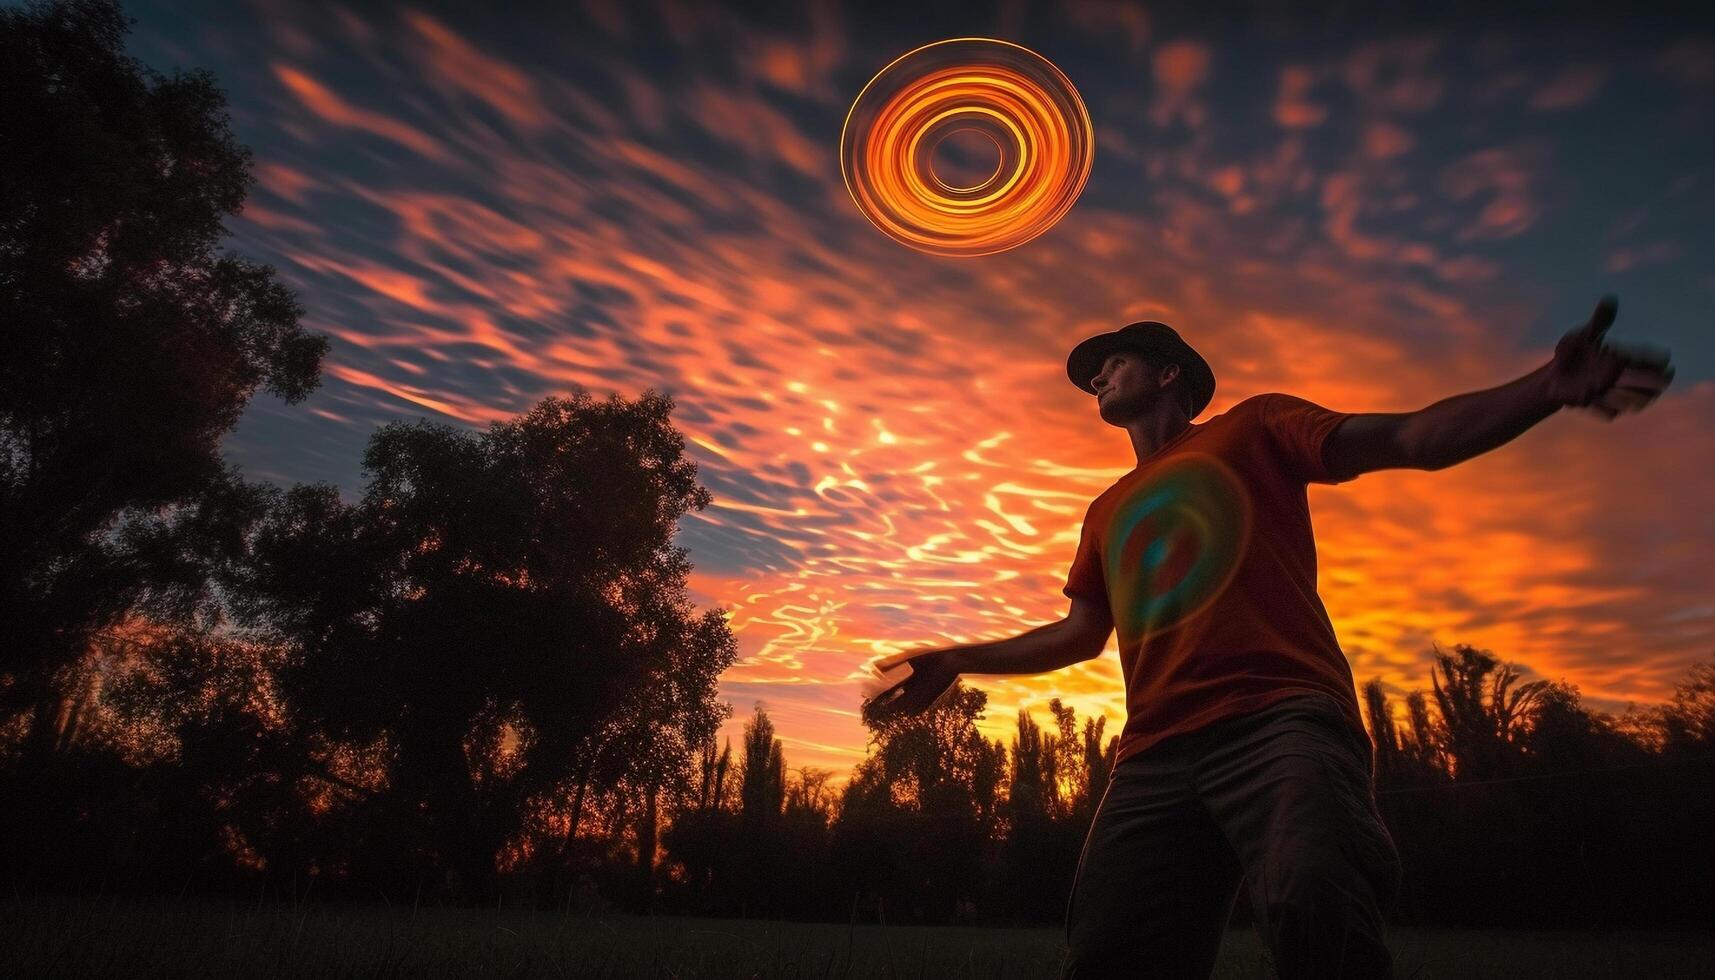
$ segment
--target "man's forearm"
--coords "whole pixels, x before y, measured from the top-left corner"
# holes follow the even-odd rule
[[[972,644],[954,648],[952,662],[960,674],[1029,674],[1050,672],[1088,658],[1094,654],[1083,649],[1066,634],[1064,621],[1057,621],[1004,640]]]
[[[1557,411],[1562,405],[1548,394],[1549,365],[1528,374],[1498,387],[1450,397],[1411,414],[1401,430],[1400,438],[1415,467],[1433,470],[1459,463],[1506,443]]]

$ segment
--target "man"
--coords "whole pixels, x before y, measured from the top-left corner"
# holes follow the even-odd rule
[[[1233,900],[1243,880],[1276,968],[1283,977],[1388,976],[1392,963],[1382,935],[1381,912],[1398,887],[1399,857],[1373,803],[1373,750],[1360,718],[1352,675],[1319,598],[1306,484],[1343,482],[1378,468],[1441,469],[1496,448],[1565,406],[1588,408],[1607,419],[1650,405],[1672,378],[1667,359],[1603,344],[1618,304],[1610,297],[1559,342],[1551,362],[1509,383],[1398,414],[1342,414],[1282,393],[1252,397],[1202,424],[1191,422],[1210,402],[1216,382],[1206,361],[1167,325],[1149,320],[1085,340],[1069,354],[1070,381],[1096,397],[1101,419],[1129,433],[1139,465],[1091,503],[1064,592],[1072,601],[1067,618],[1006,640],[899,655],[880,664],[884,670],[909,662],[911,674],[865,705],[876,716],[923,711],[962,674],[1043,673],[1100,655],[1116,628],[1129,712],[1112,776],[1087,837],[1068,905],[1064,977],[1208,977]]]

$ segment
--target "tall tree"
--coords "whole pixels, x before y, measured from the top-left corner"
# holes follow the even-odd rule
[[[1378,782],[1392,784],[1398,777],[1402,767],[1400,740],[1388,699],[1379,679],[1372,679],[1364,685],[1363,692],[1371,738],[1375,748],[1376,774]]]
[[[729,738],[722,748],[711,734],[698,748],[694,779],[679,800],[663,839],[669,858],[680,868],[685,902],[690,911],[706,914],[731,912],[735,909],[738,868],[738,825],[732,780],[733,749]]]
[[[1387,790],[1407,785],[1416,786],[1435,781],[1447,775],[1437,762],[1442,756],[1438,747],[1443,737],[1430,714],[1422,692],[1412,692],[1407,698],[1406,705],[1409,728],[1402,730],[1394,717],[1392,704],[1378,678],[1364,684],[1363,691],[1371,738],[1375,746],[1376,782]]]
[[[951,921],[984,890],[983,869],[1000,837],[1007,759],[1005,744],[987,739],[975,728],[986,708],[987,694],[958,682],[919,715],[879,718],[865,713],[875,748],[854,770],[841,804],[836,839],[846,865],[846,882],[860,893],[879,894],[894,917],[934,921]]]
[[[746,823],[761,833],[767,833],[776,825],[784,807],[786,788],[786,771],[782,743],[775,735],[775,728],[763,705],[758,703],[753,717],[745,726],[743,744],[744,753],[741,774],[741,812]]]
[[[1011,765],[1007,804],[1008,815],[1016,836],[1021,827],[1045,824],[1052,819],[1054,806],[1055,744],[1053,735],[1046,735],[1027,710],[1021,707],[1018,712],[1016,731],[1011,749]]]
[[[193,594],[203,587],[180,547],[208,542],[136,523],[175,508],[197,512],[206,498],[243,496],[235,473],[223,465],[217,448],[259,386],[292,404],[316,388],[327,339],[299,328],[300,306],[271,269],[230,252],[217,254],[226,216],[240,211],[251,182],[250,153],[232,135],[222,93],[207,71],[158,75],[124,54],[128,20],[106,0],[65,0],[0,11],[0,259],[0,618],[8,634],[0,650],[5,709],[31,714],[27,753],[38,762],[54,751],[62,712],[54,678],[87,649],[91,635],[120,623],[155,578]],[[129,538],[109,533],[128,514],[135,528]]]
[[[1056,697],[1049,701],[1050,712],[1055,720],[1056,734],[1053,745],[1054,767],[1052,785],[1053,811],[1057,819],[1063,819],[1071,816],[1079,786],[1088,780],[1087,766],[1088,762],[1079,740],[1075,710]]]
[[[729,738],[717,756],[715,740],[711,735],[700,747],[698,757],[697,784],[694,808],[700,811],[719,809],[727,806],[729,785],[728,780],[732,764],[732,750]]]
[[[1410,724],[1409,735],[1401,734],[1401,754],[1418,761],[1420,767],[1444,774],[1448,768],[1437,726],[1429,711],[1426,694],[1422,691],[1414,690],[1406,698],[1407,714]]]
[[[1086,726],[1086,739],[1080,739],[1074,710],[1055,698],[1048,705],[1055,722],[1053,731],[1045,731],[1021,708],[1012,749],[1012,765],[1005,811],[1007,818],[1006,839],[985,900],[991,911],[1007,911],[1014,920],[1044,922],[1063,914],[1066,891],[1070,888],[1079,849],[1094,809],[1085,805],[1092,765],[1099,774],[1104,761],[1098,749],[1093,759],[1086,743],[1101,741],[1096,729]]]
[[[742,912],[749,914],[777,914],[787,898],[781,889],[788,862],[782,823],[786,793],[786,767],[782,744],[763,705],[759,702],[743,733],[743,755],[740,775],[739,850],[742,861],[739,867],[739,896]]]
[[[695,612],[687,595],[688,560],[671,542],[680,518],[710,500],[669,418],[672,402],[652,392],[639,399],[547,398],[527,414],[477,433],[423,422],[389,424],[375,435],[364,458],[369,484],[361,502],[347,506],[332,487],[294,487],[258,534],[248,575],[232,589],[245,626],[289,651],[280,686],[307,726],[332,743],[386,742],[391,758],[384,824],[396,830],[383,845],[413,848],[400,858],[447,870],[478,891],[492,881],[500,848],[518,844],[531,853],[558,853],[557,842],[522,840],[532,805],[568,805],[582,787],[659,786],[691,767],[696,746],[711,736],[728,709],[716,699],[715,680],[737,653],[721,611]]]
[[[1117,758],[1118,736],[1111,737],[1104,743],[1103,738],[1106,720],[1105,715],[1085,719],[1081,740],[1081,779],[1073,808],[1078,824],[1086,829],[1091,822],[1105,792]]]
[[[1450,654],[1435,650],[1436,668],[1431,673],[1432,685],[1441,720],[1444,747],[1451,757],[1457,777],[1462,780],[1491,778],[1508,772],[1518,752],[1518,735],[1529,713],[1549,682],[1539,680],[1517,685],[1521,675],[1514,665],[1501,663],[1492,653],[1459,643]]]

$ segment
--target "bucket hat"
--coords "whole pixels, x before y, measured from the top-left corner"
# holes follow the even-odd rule
[[[1179,382],[1187,385],[1191,399],[1188,417],[1194,418],[1206,408],[1215,391],[1215,377],[1207,362],[1167,324],[1156,321],[1141,321],[1129,324],[1115,331],[1091,337],[1077,344],[1068,356],[1066,373],[1073,384],[1090,394],[1096,393],[1091,381],[1101,370],[1103,363],[1110,354],[1120,351],[1132,351],[1143,355],[1162,358],[1181,367]]]

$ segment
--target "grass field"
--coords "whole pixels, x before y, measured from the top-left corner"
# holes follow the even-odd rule
[[[1061,955],[1059,930],[856,926],[658,917],[606,916],[595,918],[506,910],[307,907],[297,910],[224,906],[12,900],[0,907],[0,975],[11,977],[236,977],[252,980],[280,977],[459,977],[962,978],[1033,978],[1054,976]],[[1498,933],[1395,929],[1390,932],[1399,976],[1430,978],[1715,977],[1715,938],[1707,935]],[[1269,975],[1253,933],[1229,932],[1214,976],[1259,979]]]

